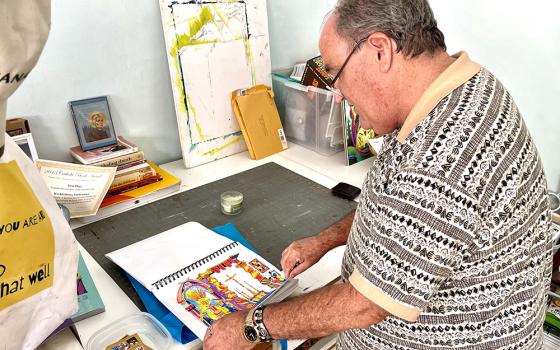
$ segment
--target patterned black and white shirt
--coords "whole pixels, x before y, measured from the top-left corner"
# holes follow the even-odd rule
[[[475,72],[435,102],[435,107],[399,141],[399,130],[386,136],[383,148],[367,175],[343,260],[342,277],[367,297],[394,315],[367,329],[348,330],[339,335],[337,349],[542,349],[542,330],[551,270],[550,218],[545,177],[539,155],[512,97],[492,74],[483,68],[477,68]]]

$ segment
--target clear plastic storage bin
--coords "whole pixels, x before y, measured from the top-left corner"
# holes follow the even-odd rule
[[[107,346],[116,342],[128,335],[138,334],[144,344],[155,350],[165,350],[170,349],[173,341],[168,331],[162,326],[160,322],[151,315],[147,313],[136,313],[109,324],[92,335],[87,344],[86,350],[105,350]]]
[[[299,84],[288,78],[289,71],[279,71],[272,74],[272,78],[275,102],[280,116],[286,137],[291,141],[324,155],[328,156],[343,150],[343,127],[340,103],[336,103],[333,93],[329,91]]]

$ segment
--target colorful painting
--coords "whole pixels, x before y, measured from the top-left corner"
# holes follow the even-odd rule
[[[253,267],[258,271],[262,273],[263,273],[269,270],[269,268],[262,262],[256,258],[249,263],[252,267]]]
[[[249,310],[265,299],[281,286],[285,280],[278,274],[262,273],[251,264],[255,259],[249,263],[239,260],[237,254],[231,256],[226,260],[209,268],[195,279],[188,279],[180,283],[177,295],[177,302],[189,312],[203,322],[207,326],[224,316],[233,312]]]
[[[344,123],[345,151],[347,159],[347,165],[351,165],[357,163],[374,155],[370,149],[368,141],[376,136],[373,130],[368,130],[361,127],[359,117],[354,108],[348,102],[344,101],[342,106]]]
[[[283,279],[283,277],[282,277],[280,272],[274,270],[270,270],[269,272],[272,279]]]
[[[188,169],[247,149],[231,106],[230,95],[233,90],[250,87],[257,84],[271,85],[271,73],[266,2],[261,0],[240,0],[184,1],[160,0],[160,6],[168,60],[184,163]]]

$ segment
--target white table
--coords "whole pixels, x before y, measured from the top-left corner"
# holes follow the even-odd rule
[[[339,182],[345,182],[361,188],[364,177],[371,164],[371,160],[366,160],[349,167],[345,163],[343,151],[327,158],[321,155],[294,144],[290,144],[290,148],[278,154],[256,161],[250,159],[248,152],[241,153],[190,169],[185,169],[182,160],[177,161],[162,165],[161,167],[182,180],[181,191],[187,191],[194,188],[247,170],[269,162],[274,162],[326,187],[331,188]],[[83,247],[80,247],[84,259],[106,306],[105,312],[82,321],[78,322],[75,326],[80,338],[85,346],[92,335],[101,328],[126,316],[139,311],[136,306]],[[295,293],[307,292],[320,287],[339,277],[343,246],[329,252],[320,262],[299,276],[299,290]],[[194,349],[201,348],[201,342],[184,345],[176,343],[173,349]],[[71,225],[74,229],[81,226],[80,222],[72,220]],[[289,348],[295,347],[298,341],[290,341]]]

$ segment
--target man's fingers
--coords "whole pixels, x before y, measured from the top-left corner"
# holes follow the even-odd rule
[[[286,252],[286,254],[281,257],[281,266],[283,270],[293,267],[293,261],[297,260],[296,259],[295,257],[297,254],[298,253],[294,251],[290,249],[290,250]]]
[[[296,264],[296,260],[292,255],[288,255],[282,260],[284,260],[281,265],[282,265],[282,269],[286,277],[289,275],[290,271],[294,268]]]
[[[204,336],[203,341],[203,350],[206,350],[210,349],[209,339],[210,335],[211,334],[207,331]]]
[[[310,265],[306,263],[302,263],[300,264],[296,264],[292,270],[289,275],[289,278],[293,278],[300,274],[302,272],[306,270],[309,266]]]
[[[292,263],[288,260],[282,264],[282,270],[287,279],[292,269],[294,268],[295,264]]]
[[[281,265],[282,269],[284,269],[286,265],[286,263],[289,258],[292,254],[291,254],[292,252],[291,245],[283,251],[281,258]]]
[[[216,348],[217,347],[215,346],[220,344],[216,344],[216,340],[214,339],[212,339],[211,335],[208,334],[208,331],[205,335],[203,343],[203,350],[211,350]]]

